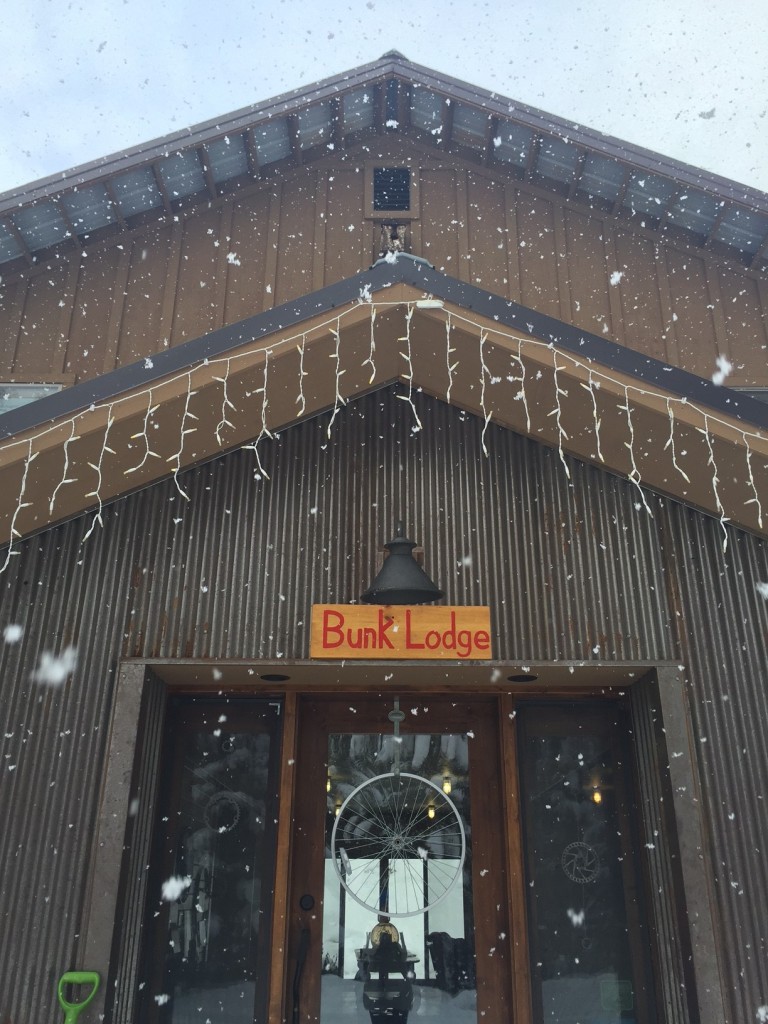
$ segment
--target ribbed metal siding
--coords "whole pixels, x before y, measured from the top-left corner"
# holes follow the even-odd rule
[[[113,528],[91,536],[87,550],[79,546],[86,527],[81,520],[28,542],[2,581],[0,624],[19,623],[25,630],[19,645],[0,644],[0,678],[2,682],[2,758],[0,762],[0,805],[3,815],[0,842],[2,925],[0,929],[0,1020],[28,1024],[57,1019],[61,1014],[55,995],[58,978],[68,968],[88,966],[78,962],[76,953],[87,866],[104,763],[116,657],[120,647],[133,533],[128,516]],[[78,647],[78,666],[73,678],[58,689],[39,684],[30,678],[43,652],[57,653],[70,644]]]
[[[165,718],[166,696],[164,685],[149,673],[144,688],[141,712],[141,733],[137,744],[132,794],[136,809],[127,826],[124,850],[125,867],[119,904],[123,909],[119,930],[115,937],[111,981],[114,992],[110,991],[106,1006],[114,1007],[113,1024],[130,1024],[134,1021],[136,994],[134,980],[137,975],[143,929],[148,878],[146,861],[151,839],[160,773],[161,737]]]
[[[382,543],[390,538],[398,517],[425,550],[425,569],[445,590],[448,603],[491,605],[496,632],[495,655],[520,660],[661,659],[673,657],[654,519],[635,509],[636,494],[626,482],[571,461],[569,483],[557,453],[493,426],[486,434],[487,459],[481,454],[481,423],[441,403],[415,395],[424,431],[415,433],[407,404],[385,391],[348,407],[327,436],[328,415],[306,423],[265,444],[261,456],[271,480],[253,481],[254,456],[245,450],[182,477],[188,504],[167,484],[132,498],[135,514],[153,529],[143,531],[135,557],[127,654],[144,657],[304,658],[308,653],[310,604],[356,600],[374,576]]]
[[[492,605],[496,657],[511,660],[649,660],[680,658],[691,662],[690,685],[708,785],[705,804],[713,822],[715,862],[728,868],[716,886],[724,925],[723,954],[738,1010],[732,1021],[751,1020],[768,987],[761,907],[768,905],[764,837],[768,832],[765,809],[767,740],[751,723],[768,721],[764,685],[765,607],[753,590],[756,578],[768,579],[764,546],[734,533],[724,574],[718,525],[654,500],[655,519],[635,507],[638,495],[631,484],[570,461],[570,483],[555,452],[490,426],[482,456],[479,421],[420,395],[414,396],[424,430],[413,434],[408,404],[382,391],[342,410],[328,438],[328,416],[303,424],[264,446],[262,458],[272,480],[255,482],[253,453],[242,451],[183,476],[188,503],[169,481],[105,509],[105,528],[80,545],[90,519],[77,521],[26,542],[1,581],[1,625],[20,621],[26,629],[20,645],[0,645],[3,715],[0,805],[8,813],[0,837],[3,866],[0,941],[0,1017],[24,1024],[56,1019],[55,984],[61,971],[86,965],[79,958],[80,916],[105,755],[116,663],[121,653],[131,656],[264,658],[307,657],[311,602],[348,602],[360,594],[374,573],[380,548],[400,516],[425,550],[425,566],[454,602]],[[58,690],[43,689],[29,678],[42,650],[57,651],[72,642],[80,652],[74,680]],[[669,609],[658,532],[665,523],[665,558],[678,569],[685,607]],[[676,650],[671,627],[681,609],[688,625],[687,653]],[[707,579],[697,576],[699,556]]]
[[[757,1008],[768,1002],[768,690],[766,686],[767,603],[757,592],[756,583],[768,581],[768,545],[756,538],[729,529],[728,551],[723,555],[720,525],[670,503],[666,512],[675,556],[675,569],[682,602],[684,659],[687,664],[695,742],[698,750],[715,877],[714,892],[722,925],[719,954],[727,967],[724,988],[731,1001],[730,1024],[755,1020]]]
[[[688,1001],[693,995],[692,979],[686,963],[690,936],[672,894],[681,892],[679,853],[674,831],[674,816],[665,758],[668,756],[662,729],[656,679],[645,679],[629,688],[632,713],[633,748],[641,798],[640,812],[645,836],[654,851],[645,859],[650,922],[654,932],[657,961],[654,965],[664,1024],[690,1024]]]

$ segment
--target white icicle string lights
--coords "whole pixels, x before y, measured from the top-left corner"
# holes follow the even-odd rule
[[[753,476],[751,463],[752,453],[746,432],[741,431],[747,451],[746,459],[749,477],[749,483],[754,497],[745,502],[745,505],[757,504],[757,518],[759,527],[762,528],[763,524],[762,511],[762,506]]]
[[[221,417],[215,429],[215,437],[220,448],[223,444],[221,432],[224,427],[228,427],[233,430],[235,425],[231,423],[227,417],[227,411],[230,409],[236,412],[236,408],[229,398],[228,391],[228,382],[230,371],[230,366],[231,360],[227,358],[224,375],[213,379],[222,384],[222,392]]]
[[[556,350],[554,354],[553,368],[556,408],[546,415],[556,417],[556,424],[558,432],[558,447],[559,457],[567,477],[570,481],[571,476],[569,468],[566,461],[563,446],[563,440],[570,440],[561,423],[562,409],[559,396],[568,397],[568,392],[560,387],[559,380],[559,373],[560,369],[566,369],[558,366],[557,357],[558,354]]]
[[[85,497],[94,497],[97,501],[97,508],[92,521],[90,527],[82,539],[81,543],[85,542],[91,535],[97,524],[103,529],[103,521],[102,517],[103,503],[101,493],[102,479],[103,481],[102,466],[105,453],[116,454],[108,445],[109,435],[114,419],[112,411],[113,407],[110,403],[107,410],[107,420],[103,437],[98,463],[87,463],[97,473],[97,483],[94,490],[87,493]]]
[[[588,383],[581,382],[581,386],[589,393],[591,398],[594,426],[594,432],[596,444],[596,453],[601,462],[605,461],[604,457],[602,453],[600,432],[601,422],[598,412],[596,398],[596,392],[600,387],[600,383],[594,380],[592,368],[590,366],[589,373]]]
[[[303,384],[304,377],[308,375],[304,368],[304,358],[306,346],[306,333],[302,334],[301,343],[297,348],[299,355],[299,393],[296,399],[296,404],[300,405],[298,412],[299,417],[303,415],[306,409],[306,401]]]
[[[64,465],[61,478],[53,492],[49,504],[49,515],[53,515],[53,510],[58,493],[61,487],[66,484],[75,483],[77,478],[70,478],[67,476],[69,469],[69,445],[80,437],[75,433],[76,427],[75,422],[72,420],[70,436],[64,443]]]
[[[20,490],[17,499],[16,509],[13,514],[10,526],[10,541],[4,562],[0,569],[0,573],[4,572],[8,565],[11,557],[19,553],[13,549],[13,542],[15,537],[20,537],[21,535],[15,528],[17,518],[22,509],[29,506],[31,502],[24,502],[29,467],[39,453],[32,450],[32,445],[33,439],[29,439],[27,455],[25,461]]]
[[[486,382],[486,377],[490,378],[490,372],[485,362],[484,347],[487,336],[487,332],[482,328],[480,332],[479,350],[480,368],[481,372],[480,391],[480,404],[483,421],[483,425],[481,433],[481,446],[484,454],[487,458],[489,453],[485,443],[485,436],[491,417],[491,412],[487,410],[485,402]]]
[[[191,370],[187,372],[187,391],[180,429],[179,442],[179,450],[168,458],[167,462],[176,462],[173,471],[173,480],[178,492],[185,500],[189,501],[189,496],[179,484],[178,475],[182,468],[181,462],[186,436],[196,431],[195,427],[188,428],[185,426],[187,419],[198,420],[196,416],[189,411],[190,399],[197,393],[192,390],[192,373],[195,371]]]
[[[341,377],[347,372],[341,369],[340,354],[341,317],[339,316],[337,319],[335,328],[330,329],[335,341],[335,348],[331,358],[335,359],[335,385],[334,406],[331,418],[328,425],[327,431],[327,435],[330,440],[331,434],[331,430],[339,411],[346,403],[346,399],[341,395],[340,386]]]
[[[525,388],[526,386],[526,369],[522,357],[522,343],[521,339],[517,339],[517,354],[512,353],[510,358],[519,364],[521,373],[520,378],[510,374],[506,378],[508,382],[513,384],[520,383],[520,389],[517,394],[512,397],[516,401],[522,401],[526,419],[526,428],[529,435],[531,430],[531,424],[530,415]]]
[[[672,407],[670,398],[667,397],[666,402],[667,412],[670,423],[670,434],[665,446],[664,450],[671,448],[671,456],[673,466],[686,482],[690,483],[690,479],[683,469],[678,465],[677,460],[674,436],[674,430],[675,424],[674,411]]]
[[[414,432],[422,430],[423,428],[413,401],[413,381],[414,375],[412,358],[411,339],[411,324],[414,312],[414,307],[412,303],[408,303],[406,314],[406,335],[397,340],[406,343],[406,352],[400,352],[401,357],[408,363],[408,373],[404,375],[408,382],[408,395],[397,395],[396,397],[405,401],[410,405],[416,423],[416,427],[412,428]]]
[[[728,521],[721,500],[719,490],[719,479],[717,466],[712,445],[712,441],[709,429],[708,416],[704,413],[704,428],[697,428],[699,432],[704,434],[709,454],[708,463],[712,468],[712,482],[713,492],[717,509],[720,515],[719,519],[723,535],[723,553],[726,554],[728,543],[728,533],[725,525]]]
[[[153,405],[153,389],[149,388],[147,406],[145,413],[142,431],[136,433],[131,436],[131,440],[143,439],[145,445],[145,449],[141,461],[136,465],[124,471],[124,475],[128,475],[138,471],[144,466],[150,457],[161,458],[160,455],[152,450],[149,441],[149,425],[151,417],[157,409],[157,405]]]
[[[244,445],[243,448],[254,452],[257,464],[257,478],[271,479],[265,470],[260,458],[259,445],[264,438],[273,438],[272,434],[269,430],[267,424],[268,390],[269,361],[272,350],[267,348],[264,353],[263,383],[261,388],[255,392],[262,395],[261,408],[261,424],[260,431],[254,442],[248,445]]]
[[[363,362],[362,366],[370,365],[371,371],[368,383],[372,384],[376,376],[376,369],[374,360],[376,347],[375,342],[375,333],[374,328],[376,317],[376,306],[372,302],[370,317],[370,338],[369,355],[367,359]]]
[[[446,331],[446,365],[448,376],[448,385],[446,393],[446,401],[449,405],[451,401],[451,392],[453,384],[453,373],[459,363],[451,363],[450,357],[456,351],[451,346],[451,333],[452,327],[451,312],[447,311],[445,327]]]
[[[16,529],[17,521],[23,508],[28,507],[24,500],[29,464],[37,455],[35,447],[54,431],[60,431],[64,425],[70,425],[70,442],[75,448],[87,432],[88,418],[107,412],[107,423],[98,464],[87,463],[99,475],[96,489],[83,496],[97,499],[98,507],[91,528],[83,539],[87,539],[96,524],[101,525],[102,493],[101,465],[105,453],[116,454],[107,444],[110,429],[117,418],[117,411],[125,403],[133,404],[144,395],[147,401],[147,409],[151,411],[155,392],[173,389],[174,385],[186,378],[187,394],[182,430],[191,431],[185,426],[189,418],[195,418],[189,411],[194,375],[199,372],[209,375],[209,367],[221,367],[224,377],[214,378],[220,381],[229,377],[231,367],[242,361],[252,362],[254,356],[266,351],[263,339],[226,356],[204,360],[169,376],[142,391],[132,391],[103,403],[79,410],[66,419],[47,425],[30,438],[12,439],[0,445],[0,454],[23,446],[27,448],[24,472],[16,507],[11,520],[11,542],[20,535]],[[595,387],[605,385],[624,392],[624,411],[628,409],[630,395],[643,396],[666,402],[671,430],[674,430],[674,408],[684,407],[702,417],[707,445],[711,449],[710,427],[717,424],[727,431],[738,430],[746,449],[745,459],[748,485],[753,495],[745,504],[756,504],[756,520],[762,529],[762,509],[765,499],[761,499],[753,473],[754,442],[765,442],[765,433],[734,428],[733,423],[710,413],[683,397],[672,397],[651,387],[627,384],[605,371],[595,369],[591,361],[555,347],[556,372],[560,374],[568,366],[588,375]],[[448,401],[457,363],[451,364],[451,338],[457,324],[464,324],[477,331],[487,329],[487,341],[499,339],[516,347],[517,351],[509,354],[521,370],[521,377],[512,374],[505,379],[518,388],[512,400],[523,401],[526,415],[526,428],[530,434],[531,423],[525,389],[526,383],[524,353],[554,349],[553,342],[513,334],[494,326],[485,327],[455,310],[444,309],[446,327],[446,356],[449,379]],[[318,337],[330,329],[336,337],[338,351],[331,357],[337,359],[335,416],[347,399],[341,394],[339,381],[345,371],[341,370],[339,352],[340,328],[346,318],[358,313],[360,303],[355,302],[342,312],[334,311],[333,316],[307,330],[302,329],[269,344],[270,351],[273,355],[289,347],[299,348],[299,392],[303,397],[303,351],[309,337]],[[413,305],[405,300],[370,302],[372,339],[376,342],[373,330],[377,311]],[[183,434],[178,452],[167,461],[176,463],[172,473],[177,487],[184,446]],[[634,429],[630,410],[626,415],[631,438],[630,459],[634,457]],[[634,485],[639,487],[640,473],[635,461],[628,477]],[[679,453],[675,450],[673,466],[686,479],[686,474],[677,461]],[[306,409],[306,401],[300,396],[300,414]],[[725,522],[721,502],[719,507],[721,522]],[[233,408],[225,401],[223,409]],[[593,396],[593,415],[597,411]],[[8,557],[0,572],[8,565]],[[412,392],[413,376],[409,380]],[[601,424],[597,418],[596,429]],[[721,498],[718,490],[716,501]]]
[[[635,437],[629,395],[629,387],[625,385],[623,389],[625,398],[625,405],[620,407],[626,412],[627,421],[630,437],[629,442],[625,442],[625,446],[629,452],[632,469],[627,478],[634,484],[640,494],[643,505],[647,513],[653,518],[653,514],[647,501],[645,494],[641,485],[641,475],[636,464],[635,453]]]

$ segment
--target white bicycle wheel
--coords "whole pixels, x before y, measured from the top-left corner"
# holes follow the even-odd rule
[[[351,792],[342,805],[335,820],[331,837],[331,854],[334,867],[342,885],[351,898],[368,910],[391,917],[404,917],[422,914],[445,898],[461,878],[466,850],[466,840],[464,826],[455,804],[438,786],[426,779],[410,773],[388,773],[368,779]]]

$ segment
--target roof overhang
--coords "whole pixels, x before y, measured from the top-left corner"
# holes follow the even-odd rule
[[[377,136],[418,140],[432,151],[478,164],[513,181],[522,181],[627,222],[660,238],[671,235],[737,260],[759,272],[768,270],[768,196],[762,192],[681,163],[418,65],[393,51],[374,62],[279,96],[0,195],[0,263],[6,276],[164,218],[170,218],[328,154],[330,149],[342,160],[344,151]]]
[[[182,470],[243,446],[254,446],[254,469],[259,476],[270,434],[397,381],[403,385],[403,415],[416,417],[407,397],[417,388],[482,418],[558,449],[568,473],[567,455],[587,461],[634,481],[640,508],[646,486],[750,531],[766,534],[761,508],[768,507],[768,407],[754,400],[446,276],[414,257],[400,256],[393,262],[384,261],[351,279],[42,400],[0,418],[0,543],[26,536],[93,509],[97,518],[103,504],[173,475],[183,496]],[[493,444],[486,432],[483,447]]]

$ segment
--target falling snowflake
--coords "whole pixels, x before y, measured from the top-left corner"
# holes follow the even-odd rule
[[[733,369],[732,363],[725,356],[719,355],[716,360],[716,364],[718,368],[713,374],[711,378],[713,383],[718,386],[722,385]]]
[[[623,271],[616,270],[611,273],[610,280],[610,284],[613,286],[617,286],[620,282],[624,275]]]
[[[184,891],[191,885],[192,881],[191,876],[171,876],[162,883],[162,899],[168,902],[171,902],[179,898]]]
[[[764,600],[768,600],[768,583],[764,582],[757,582],[756,585],[756,589],[758,593]]]
[[[32,674],[33,681],[54,687],[61,686],[71,674],[76,666],[77,652],[75,647],[70,646],[64,649],[58,657],[49,652],[42,652],[37,669]]]
[[[3,637],[6,643],[10,644],[14,644],[19,642],[23,634],[23,627],[18,624],[9,624],[4,627],[3,633]]]
[[[567,910],[567,914],[573,926],[576,927],[583,925],[585,920],[585,912],[583,909],[578,912],[569,907]]]

